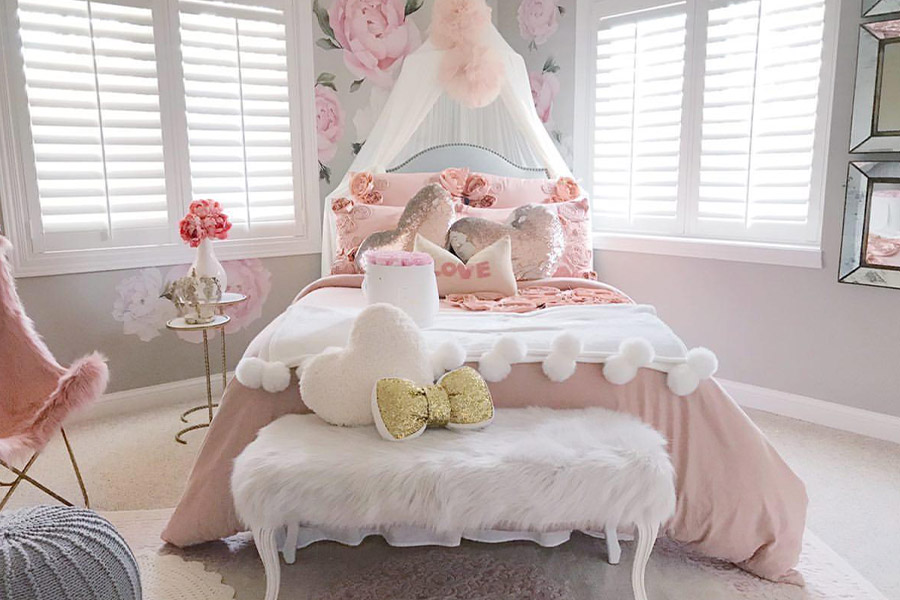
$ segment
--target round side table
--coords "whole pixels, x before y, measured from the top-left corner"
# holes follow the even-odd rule
[[[225,327],[231,320],[229,316],[223,314],[223,310],[230,306],[238,304],[247,300],[247,295],[231,292],[225,292],[218,302],[214,303],[217,313],[211,322],[199,324],[188,323],[184,317],[178,317],[167,322],[167,328],[174,331],[194,332],[198,331],[202,332],[206,386],[206,403],[187,409],[181,416],[181,421],[186,424],[190,423],[188,416],[199,411],[206,411],[208,419],[204,422],[191,425],[182,429],[176,433],[175,439],[178,443],[187,444],[183,436],[189,432],[209,427],[214,417],[214,409],[220,405],[213,402],[208,334],[208,330],[219,329],[221,336],[221,359],[222,386],[223,394],[227,384],[227,360],[225,336]]]

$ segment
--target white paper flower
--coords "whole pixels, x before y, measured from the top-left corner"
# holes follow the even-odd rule
[[[124,279],[115,286],[118,296],[114,302],[112,315],[115,320],[123,323],[124,334],[136,334],[141,341],[150,341],[159,335],[167,320],[176,316],[176,310],[172,303],[159,295],[163,292],[163,281],[161,272],[157,268],[141,269],[136,275]]]

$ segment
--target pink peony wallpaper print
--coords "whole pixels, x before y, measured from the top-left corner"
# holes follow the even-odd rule
[[[317,72],[315,88],[319,170],[320,178],[327,188],[332,182],[333,173],[342,174],[363,144],[388,95],[404,58],[421,44],[423,30],[427,27],[430,10],[423,10],[424,0],[325,0],[327,7],[319,0],[314,0],[313,11],[318,25],[315,60]],[[348,132],[348,112],[353,114],[351,140],[344,137]]]
[[[112,315],[115,320],[123,323],[123,332],[128,335],[136,335],[141,341],[148,342],[159,336],[165,328],[166,321],[177,316],[174,306],[169,300],[160,297],[168,283],[186,275],[189,265],[180,265],[169,269],[164,277],[159,268],[142,269],[136,273],[121,280],[117,286]],[[225,313],[231,317],[231,322],[224,328],[228,334],[237,332],[249,326],[262,316],[262,310],[272,287],[271,274],[259,258],[222,262],[228,277],[228,291],[245,294],[248,298],[245,302],[226,309]],[[179,337],[191,342],[199,343],[203,337],[198,333],[193,334],[179,332]]]
[[[361,148],[385,102],[405,57],[416,49],[427,36],[433,0],[315,0],[313,7],[316,23],[316,47],[314,56],[317,76],[315,88],[319,169],[322,198],[328,194]],[[574,33],[574,0],[497,0],[494,18],[504,36],[524,57],[529,68],[532,93],[538,113],[566,158],[570,160],[571,146],[571,131],[554,119],[554,106],[564,85],[560,78],[561,66],[554,57],[560,42],[564,47],[560,55],[566,55]]]

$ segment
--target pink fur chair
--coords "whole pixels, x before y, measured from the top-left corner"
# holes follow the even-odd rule
[[[82,357],[65,370],[54,358],[26,315],[16,291],[7,256],[12,247],[7,239],[0,235],[0,465],[15,475],[11,481],[0,480],[0,487],[8,488],[0,503],[0,511],[23,481],[31,484],[63,504],[73,504],[27,474],[52,436],[60,431],[79,484],[85,505],[89,506],[88,495],[71,446],[62,425],[71,412],[96,400],[104,392],[108,378],[108,372],[104,357],[96,353]],[[13,466],[12,462],[31,454],[21,469]]]

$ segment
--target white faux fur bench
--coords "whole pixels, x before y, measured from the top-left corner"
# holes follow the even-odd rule
[[[636,600],[645,600],[644,571],[659,528],[675,511],[674,473],[661,435],[635,418],[602,409],[567,410],[529,409],[496,409],[493,423],[484,430],[464,433],[435,429],[410,442],[394,443],[383,440],[373,427],[349,428],[330,426],[314,415],[288,415],[266,426],[235,461],[231,486],[238,515],[253,534],[268,578],[265,600],[276,600],[280,583],[279,544],[288,563],[293,562],[296,548],[326,538],[357,545],[367,534],[382,534],[392,545],[458,545],[460,538],[488,541],[531,539],[551,546],[564,542],[572,530],[605,531],[610,562],[616,564],[620,555],[616,529],[634,528],[638,534],[632,577]]]

